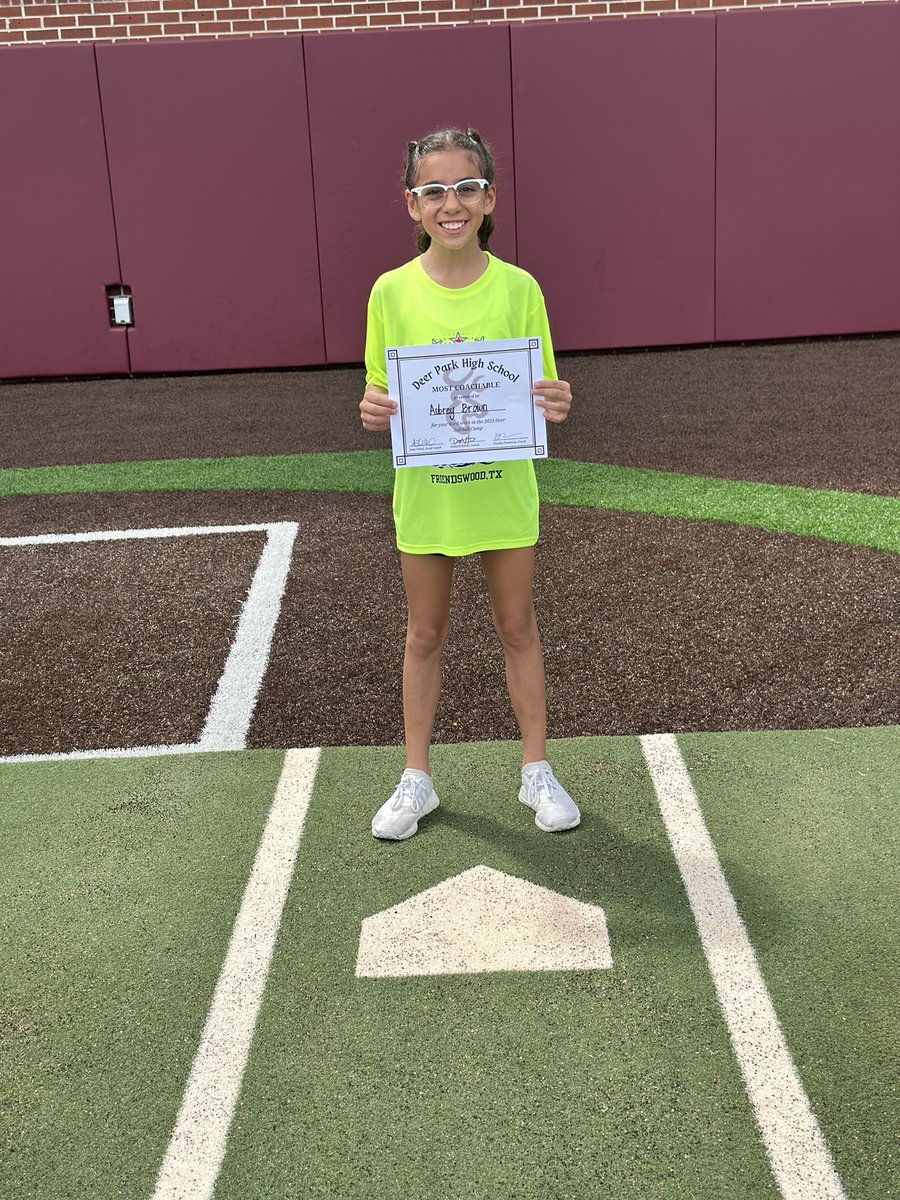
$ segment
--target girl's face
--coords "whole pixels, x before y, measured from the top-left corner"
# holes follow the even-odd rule
[[[414,221],[420,222],[434,245],[457,251],[474,246],[478,248],[478,231],[486,215],[494,209],[495,189],[492,183],[487,189],[482,189],[474,202],[463,202],[457,196],[455,190],[448,191],[439,206],[432,207],[422,202],[407,189],[406,196],[409,214]],[[453,149],[429,154],[418,165],[415,186],[434,182],[450,186],[464,179],[481,177],[481,169],[465,151]]]

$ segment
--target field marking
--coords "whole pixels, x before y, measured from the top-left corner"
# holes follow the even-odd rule
[[[123,530],[91,531],[61,534],[49,534],[0,537],[0,546],[55,545],[59,544],[110,541],[154,539],[224,533],[267,532],[277,526],[271,522],[256,524],[207,526],[164,527]]]
[[[0,538],[0,546],[14,547],[109,541],[139,540],[208,535],[264,532],[268,535],[242,605],[238,627],[209,708],[199,740],[190,744],[154,745],[51,753],[0,756],[0,764],[15,764],[111,758],[133,758],[212,751],[245,750],[247,735],[267,666],[299,526],[296,522],[287,522],[99,531]]]
[[[157,1180],[152,1200],[207,1200],[212,1196],[225,1153],[228,1133],[236,1106],[276,942],[321,753],[318,749],[287,750],[275,796],[263,831],[172,1134]]]
[[[203,750],[245,749],[247,734],[267,666],[272,642],[289,571],[298,524],[286,522],[270,526],[267,540],[243,604],[237,631],[210,707],[198,746]]]
[[[785,1200],[847,1200],[822,1133],[798,1075],[759,966],[702,815],[699,802],[674,734],[641,736],[640,745],[655,790],[664,823],[699,932],[703,949],[742,1075],[777,1186]]]

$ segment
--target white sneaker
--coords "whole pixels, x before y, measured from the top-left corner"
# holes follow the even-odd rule
[[[419,818],[428,814],[438,807],[439,801],[433,787],[431,777],[423,771],[406,768],[396,789],[375,815],[372,822],[372,834],[378,838],[392,840],[405,840],[417,832]]]
[[[576,827],[580,822],[580,812],[573,800],[557,780],[548,762],[542,761],[526,764],[522,769],[522,785],[519,792],[519,801],[535,811],[535,825],[544,832],[558,832]]]

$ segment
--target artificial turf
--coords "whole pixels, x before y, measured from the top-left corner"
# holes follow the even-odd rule
[[[561,460],[536,463],[543,502],[722,522],[900,552],[900,499],[856,493],[800,488]],[[389,452],[380,450],[283,456],[169,460],[32,468],[13,468],[0,471],[0,497],[63,494],[174,491],[247,490],[389,493],[393,482]]]
[[[394,784],[403,753],[396,747],[324,751],[217,1197],[416,1197],[449,1196],[644,1200],[776,1195],[636,738],[561,739],[550,746],[554,764],[583,807],[583,826],[559,838],[542,835],[516,800],[518,745],[500,742],[435,747],[433,767],[442,805],[410,842],[384,845],[369,836],[370,813]],[[0,1051],[0,1192],[38,1200],[151,1194],[284,756],[277,750],[125,760],[4,765],[0,822]],[[896,985],[889,954],[898,932],[892,893],[900,729],[682,735],[679,740],[799,1071],[850,1197],[888,1197],[892,1179],[889,999]],[[605,909],[613,951],[613,970],[388,979],[354,978],[360,920],[480,863]]]
[[[88,1200],[149,1195],[176,1113],[282,763],[281,751],[3,766],[0,817],[0,1196],[39,1200]]]

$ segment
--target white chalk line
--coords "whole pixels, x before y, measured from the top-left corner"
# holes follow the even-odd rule
[[[641,736],[640,744],[656,794],[669,840],[690,902],[714,985],[777,1186],[785,1200],[847,1200],[825,1141],[795,1067],[755,955],[702,816],[699,803],[674,734]]]
[[[91,531],[71,533],[0,537],[0,546],[52,545],[107,541],[154,539],[216,534],[255,532],[268,532],[284,522],[239,525],[197,526],[119,530]]]
[[[0,545],[21,547],[26,546],[178,537],[265,532],[268,536],[244,600],[235,636],[209,708],[198,742],[80,750],[43,754],[23,754],[0,757],[0,765],[119,758],[138,758],[212,751],[240,750],[246,748],[247,735],[269,659],[271,645],[280,612],[298,526],[296,522],[97,531],[0,538]]]
[[[263,832],[191,1070],[173,1132],[157,1178],[152,1200],[210,1200],[226,1151],[227,1138],[239,1094],[284,907],[294,871],[299,844],[321,754],[320,749],[288,750],[273,803]]]
[[[267,540],[243,605],[235,637],[211,704],[199,743],[200,750],[245,748],[248,731],[270,655],[271,646],[291,563],[292,552],[298,529],[297,523],[281,523],[270,528]]]

